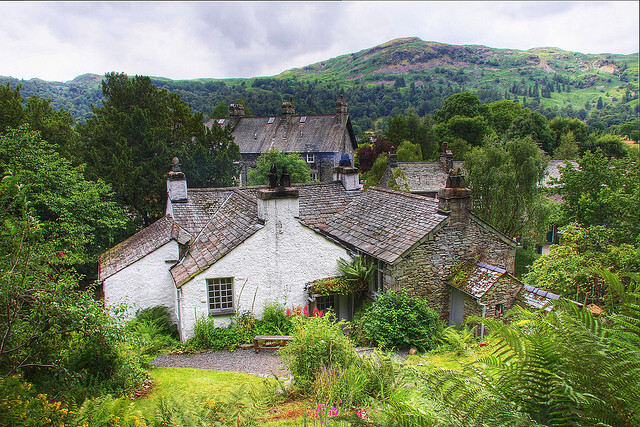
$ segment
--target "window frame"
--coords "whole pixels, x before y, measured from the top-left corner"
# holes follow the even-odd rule
[[[315,153],[307,153],[306,156],[306,163],[312,164],[315,163]]]
[[[209,316],[214,316],[236,314],[234,288],[234,277],[218,277],[216,278],[210,278],[206,279],[207,307]],[[216,286],[221,286],[224,285],[230,289],[224,289],[225,295],[222,295],[223,289],[218,289],[220,302],[212,301],[213,296],[215,299]],[[229,302],[229,296],[230,298],[230,307],[228,306]],[[220,307],[214,307],[214,305],[218,305]]]

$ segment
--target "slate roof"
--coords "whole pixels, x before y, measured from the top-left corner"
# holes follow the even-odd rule
[[[183,244],[189,242],[193,237],[176,223],[171,216],[167,215],[100,255],[99,259],[98,280],[102,281],[147,255],[174,239]]]
[[[234,190],[228,196],[213,215],[197,237],[182,260],[170,270],[178,288],[195,275],[208,267],[234,249],[257,231],[263,227],[258,221],[256,199],[238,190]]]
[[[333,182],[328,182],[301,184],[294,185],[299,191],[299,202],[300,220],[307,226],[312,229],[326,230],[327,226],[326,223],[329,217],[342,210],[350,203],[363,194],[359,191],[346,191],[340,182],[335,181]]]
[[[189,188],[187,202],[170,203],[171,212],[170,213],[178,224],[194,236],[198,234],[221,205],[233,191],[233,188],[211,188],[195,189]]]
[[[326,225],[322,227],[322,232],[335,240],[388,263],[392,263],[439,226],[448,217],[438,212],[437,202],[433,199],[415,195],[373,187],[357,197],[341,211],[327,218]]]
[[[558,167],[566,167],[568,163],[572,164],[575,169],[579,168],[579,164],[577,162],[569,160],[550,160],[546,168],[542,184],[543,187],[554,187],[551,184],[551,179],[558,179],[562,176]]]
[[[544,307],[545,311],[551,311],[554,306],[553,301],[558,300],[561,296],[529,285],[524,285],[518,295],[520,300],[527,305],[535,309],[539,309]]]
[[[225,119],[221,126],[231,125],[234,138],[240,149],[240,153],[265,153],[274,148],[286,153],[310,153],[333,152],[344,152],[344,145],[345,131],[347,135],[347,143],[351,143],[354,150],[357,149],[357,143],[350,120],[344,124],[338,115],[316,115],[312,116],[288,115],[286,116],[264,117],[249,117],[229,118]],[[220,121],[220,119],[211,119],[204,124],[209,128]]]
[[[473,265],[473,269],[470,274],[466,283],[457,288],[478,299],[482,298],[484,295],[507,271],[504,269],[480,262],[478,262]]]

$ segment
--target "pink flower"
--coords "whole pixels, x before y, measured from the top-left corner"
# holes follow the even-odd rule
[[[63,252],[59,251],[58,254],[61,258],[64,258],[66,256]]]
[[[292,315],[292,312],[290,308],[287,308],[286,312],[286,316],[288,317]]]
[[[313,313],[313,317],[318,317],[319,311],[317,308],[318,307],[314,308]]]
[[[308,308],[305,304],[303,311],[303,315],[307,317],[309,316],[309,313]]]

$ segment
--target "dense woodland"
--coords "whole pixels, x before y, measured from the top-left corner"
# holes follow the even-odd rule
[[[364,378],[360,397],[349,396],[352,407],[369,408],[368,425],[391,425],[399,419],[409,425],[496,425],[635,425],[639,422],[640,340],[640,175],[637,106],[637,67],[617,57],[601,63],[624,96],[599,96],[578,109],[545,106],[544,100],[575,92],[589,80],[546,74],[547,82],[522,74],[522,87],[513,82],[506,91],[484,88],[465,90],[475,80],[465,71],[452,73],[443,61],[438,77],[418,84],[410,74],[386,84],[372,84],[371,77],[392,79],[388,75],[366,73],[361,57],[382,58],[374,53],[396,55],[400,65],[407,48],[424,42],[414,40],[314,65],[278,76],[241,82],[177,82],[113,73],[105,75],[98,93],[78,86],[74,93],[95,106],[83,111],[83,101],[63,108],[33,93],[32,82],[0,84],[0,375],[0,423],[9,425],[86,424],[92,413],[119,415],[130,425],[192,425],[126,418],[127,411],[104,396],[127,396],[146,379],[145,363],[162,348],[198,349],[233,346],[285,316],[275,308],[272,317],[253,324],[240,317],[228,331],[201,324],[201,338],[182,347],[171,336],[171,329],[146,318],[123,327],[96,297],[92,285],[99,254],[164,214],[164,184],[172,156],[179,157],[191,186],[233,186],[239,152],[228,128],[209,131],[202,125],[207,116],[225,115],[228,102],[242,101],[252,115],[270,115],[279,111],[282,100],[293,96],[297,111],[305,114],[332,112],[339,93],[346,97],[361,140],[356,161],[368,186],[378,184],[391,149],[396,149],[399,161],[435,161],[445,143],[464,164],[462,171],[472,192],[473,210],[485,220],[522,244],[518,257],[518,274],[524,281],[585,305],[562,302],[553,314],[518,310],[510,315],[511,323],[491,322],[497,351],[464,372],[412,373],[407,377],[386,358],[354,363],[349,342],[379,343],[383,348],[402,347],[380,332],[393,329],[381,312],[425,313],[424,327],[417,324],[411,344],[428,351],[440,342],[463,349],[472,337],[468,330],[443,330],[419,302],[384,297],[365,312],[347,340],[332,323],[312,318],[288,323],[298,343],[287,355],[295,382],[288,398],[295,398],[316,383],[314,398],[329,404],[348,398],[324,393],[345,389],[338,376],[320,379],[320,368],[350,370]],[[550,158],[575,160],[577,167],[567,165],[553,190],[538,185]],[[563,244],[552,246],[548,255],[538,256],[532,248],[543,242],[550,223],[561,229]],[[370,267],[355,263],[344,269],[345,280],[360,280]],[[351,61],[350,73],[361,73],[361,83],[337,79],[343,61]],[[319,66],[336,80],[312,81],[306,74],[317,74]],[[470,50],[452,49],[448,57],[472,60]],[[404,396],[403,380],[414,384],[418,395]],[[340,422],[363,425],[361,414]],[[339,348],[342,359],[321,357]],[[550,67],[562,67],[549,57],[541,56]]]

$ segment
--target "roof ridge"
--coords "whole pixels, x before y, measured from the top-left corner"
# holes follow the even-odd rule
[[[429,197],[411,193],[384,188],[375,186],[373,186],[364,192],[371,190],[374,190],[402,196],[419,200],[428,201],[435,203],[436,199]]]

